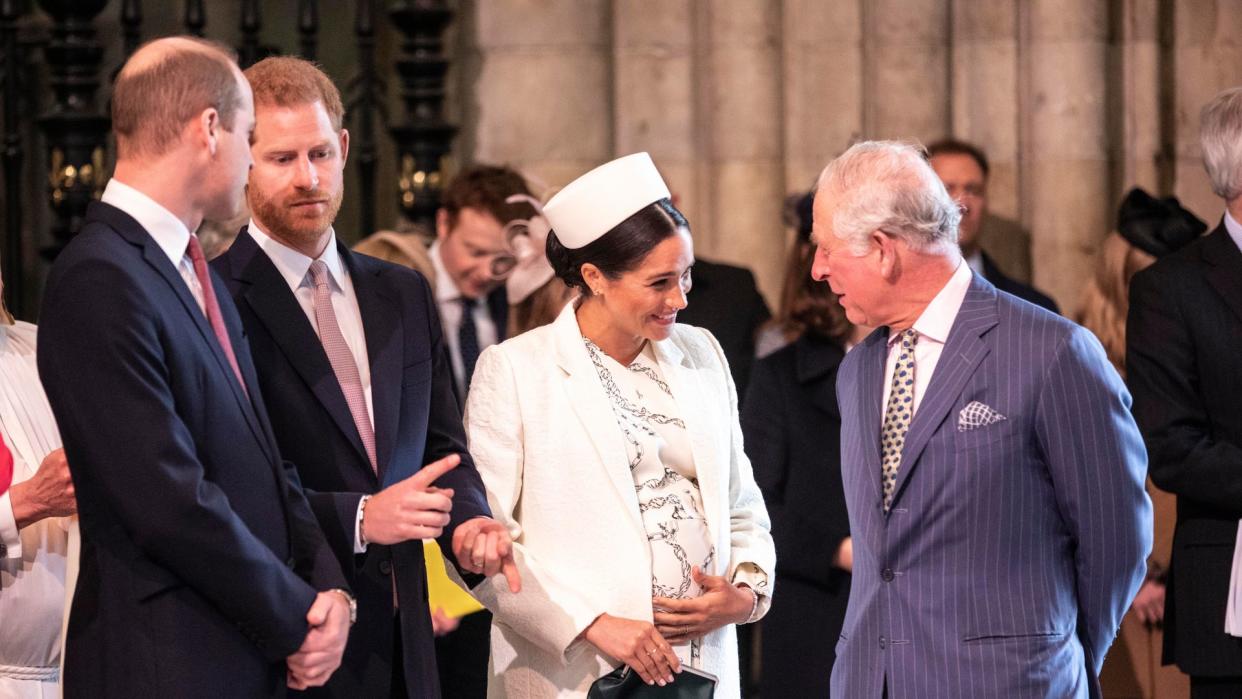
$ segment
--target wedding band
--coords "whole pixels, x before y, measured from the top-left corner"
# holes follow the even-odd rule
[[[475,567],[482,568],[485,562],[476,558],[471,560],[473,561],[472,562]]]

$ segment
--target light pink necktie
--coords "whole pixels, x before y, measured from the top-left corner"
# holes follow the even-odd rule
[[[203,252],[196,235],[190,234],[187,251],[202,291],[204,312],[219,343],[244,392],[248,393],[226,328],[222,316]]]
[[[310,273],[314,287],[314,311],[322,345],[338,380],[373,470],[377,467],[374,431],[370,420],[358,366],[340,329],[332,303],[329,276],[326,264],[321,260],[315,260],[310,267]]]

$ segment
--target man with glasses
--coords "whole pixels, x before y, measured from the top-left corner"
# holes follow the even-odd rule
[[[444,191],[436,222],[436,241],[428,250],[434,273],[435,293],[460,401],[464,402],[475,364],[482,350],[505,339],[508,314],[508,302],[503,281],[515,263],[505,241],[504,226],[512,220],[529,218],[535,213],[526,202],[508,203],[506,199],[515,194],[531,195],[522,175],[508,167],[476,165],[462,171],[451,180]]]

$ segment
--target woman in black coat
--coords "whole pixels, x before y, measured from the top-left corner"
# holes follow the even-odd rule
[[[852,327],[827,285],[812,280],[809,272],[815,249],[807,241],[799,241],[792,252],[780,312],[768,334],[775,332],[792,343],[755,363],[741,416],[747,452],[770,514],[777,557],[777,575],[780,589],[761,625],[761,697],[828,697],[832,666],[849,595],[852,552],[839,461],[840,416],[835,395],[835,378],[846,349],[870,329]]]

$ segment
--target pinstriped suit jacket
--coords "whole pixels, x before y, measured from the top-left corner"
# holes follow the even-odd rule
[[[890,514],[882,513],[879,442],[887,331],[882,328],[848,354],[841,367],[837,386],[842,418],[842,469],[854,551],[853,585],[832,677],[832,696],[879,698],[886,682],[890,697],[1099,697],[1097,675],[1123,615],[1142,580],[1151,541],[1151,505],[1144,489],[1147,454],[1129,410],[1130,396],[1091,333],[1058,316],[999,291],[976,274],[962,304],[937,367],[907,435]],[[958,413],[973,400],[982,402],[1008,419],[961,432]]]

